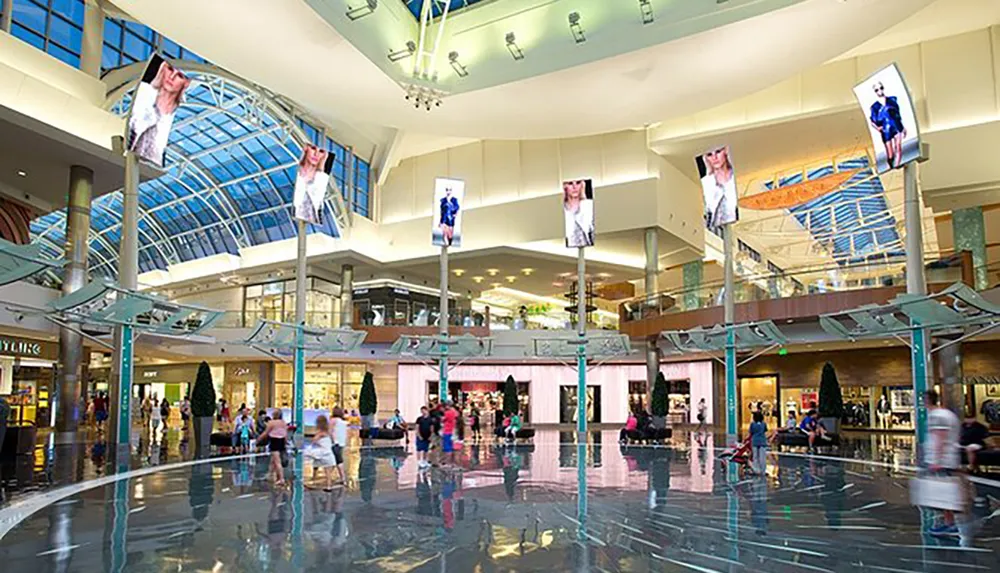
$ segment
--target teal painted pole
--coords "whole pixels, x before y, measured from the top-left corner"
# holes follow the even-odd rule
[[[447,339],[449,335],[449,273],[448,248],[445,244],[441,247],[440,262],[440,272],[439,331],[440,339],[439,380],[438,399],[443,404],[449,397],[448,388],[448,350]]]
[[[132,325],[121,326],[119,358],[118,408],[117,425],[115,429],[115,445],[117,450],[126,450],[130,445],[131,415],[131,389],[133,381],[133,371],[134,337]],[[125,470],[129,469],[126,457]]]
[[[911,361],[913,373],[914,401],[914,427],[916,432],[917,442],[920,445],[924,444],[927,436],[927,410],[925,402],[925,395],[927,391],[928,362],[927,331],[921,327],[912,331],[912,357]]]
[[[291,502],[292,508],[292,571],[304,571],[304,545],[303,541],[304,523],[304,489],[303,454],[300,448],[295,456],[294,477]]]
[[[586,327],[587,323],[586,308],[585,247],[579,247],[577,265],[577,294],[578,298],[577,305],[577,321],[579,340],[577,356],[578,383],[577,392],[577,420],[578,444],[586,444],[587,417],[586,340]]]
[[[586,442],[577,442],[577,448],[578,492],[578,504],[577,511],[578,529],[577,534],[579,542],[585,541],[586,537],[586,528],[588,508],[587,489],[587,475],[586,471],[587,461],[587,451]]]
[[[113,573],[124,571],[127,561],[127,543],[130,479],[126,478],[117,481],[114,486],[113,515],[113,522],[111,536],[111,562],[108,570]],[[125,470],[120,471],[127,471],[127,464]]]
[[[297,328],[296,337],[296,344],[294,358],[293,420],[298,427],[296,442],[298,443],[304,435],[305,430],[304,417],[304,403],[305,371],[306,365],[304,343],[304,326],[300,323]]]
[[[738,432],[737,425],[737,367],[735,339],[734,327],[730,324],[727,328],[726,338],[725,361],[726,400],[727,418],[726,428],[727,436],[728,443],[735,441]]]

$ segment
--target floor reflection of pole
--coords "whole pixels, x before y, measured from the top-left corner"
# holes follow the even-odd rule
[[[727,528],[729,533],[730,547],[730,559],[738,562],[739,556],[739,548],[738,544],[739,532],[739,511],[740,511],[738,494],[735,490],[735,485],[739,479],[739,472],[737,464],[728,462],[726,479],[728,484],[727,495]]]
[[[585,543],[587,537],[586,526],[588,509],[587,488],[587,475],[586,471],[587,457],[587,445],[585,441],[578,441],[577,446],[577,458],[578,500],[577,509],[578,533],[577,537],[581,543]]]
[[[293,470],[292,487],[292,571],[304,571],[304,548],[303,541],[304,519],[304,487],[303,454],[300,448],[295,457]]]
[[[130,479],[126,478],[115,481],[113,507],[113,523],[111,537],[111,562],[108,570],[113,573],[124,571],[127,560],[127,539],[129,508]]]

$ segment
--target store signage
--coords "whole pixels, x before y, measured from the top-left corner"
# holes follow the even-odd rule
[[[251,369],[250,368],[242,367],[236,367],[234,370],[234,375],[237,376],[246,376],[250,374],[251,373]]]
[[[365,288],[361,288],[363,289],[354,289],[353,292],[354,295],[364,294],[368,294],[369,290],[370,289]]]
[[[157,371],[145,371],[147,372],[143,372],[143,378],[155,378],[159,375]]]
[[[409,289],[394,288],[392,293],[403,295],[409,295],[410,293]]]
[[[1000,375],[993,375],[991,376],[979,376],[963,377],[961,380],[961,384],[1000,384]]]
[[[0,338],[0,354],[27,356],[41,356],[42,352],[42,348],[41,343],[28,340],[12,338]]]

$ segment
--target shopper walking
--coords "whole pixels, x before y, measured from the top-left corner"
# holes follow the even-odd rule
[[[705,427],[705,422],[707,418],[707,406],[705,398],[701,398],[698,404],[697,411],[697,415],[698,425],[696,431],[699,433],[703,431]]]
[[[187,430],[188,426],[191,416],[191,409],[190,402],[189,398],[186,396],[181,402],[179,406],[181,418],[182,420],[183,430]]]
[[[275,409],[273,413],[273,417],[266,425],[262,433],[257,438],[257,443],[267,443],[270,454],[270,471],[273,471],[275,476],[275,485],[281,486],[285,484],[281,458],[285,451],[288,428],[287,424],[282,418],[282,413],[281,409]],[[263,442],[266,438],[267,442]]]
[[[329,422],[325,415],[319,415],[316,420],[316,432],[311,443],[312,447],[305,452],[306,457],[311,459],[314,477],[317,469],[322,469],[325,477],[325,484],[324,491],[328,492],[332,491],[332,485],[333,481],[332,470],[336,463],[333,442],[330,433]]]
[[[939,394],[934,389],[926,391],[925,400],[928,411],[927,416],[927,425],[928,431],[923,453],[924,466],[929,473],[940,478],[944,477],[963,480],[964,475],[958,472],[961,464],[960,445],[961,425],[957,416],[946,408],[941,407]],[[965,521],[950,511],[943,511],[943,523],[931,528],[933,534],[947,534],[960,533],[958,527],[960,521]],[[971,541],[967,535],[961,535],[961,542],[964,547]]]
[[[163,431],[165,432],[168,430],[170,413],[170,406],[168,398],[163,398],[160,404],[160,413],[163,424]]]
[[[454,464],[454,445],[456,425],[459,415],[452,402],[449,399],[445,404],[444,412],[442,417],[441,444],[442,444],[443,464]]]
[[[341,483],[346,484],[346,477],[344,469],[344,452],[347,446],[348,424],[344,417],[343,409],[339,407],[335,407],[333,411],[332,436],[332,450],[334,455],[336,467]]]
[[[753,421],[750,426],[749,430],[751,439],[751,443],[754,471],[758,475],[766,475],[766,461],[768,446],[767,426],[764,420],[764,416],[762,412],[758,411],[753,413]]]
[[[480,412],[476,406],[473,406],[470,414],[470,426],[473,438],[476,440],[481,440],[481,416]]]
[[[162,420],[162,411],[158,404],[154,405],[151,405],[150,418],[151,424],[151,428],[154,433],[159,429],[160,424]],[[157,402],[155,395],[152,402]]]

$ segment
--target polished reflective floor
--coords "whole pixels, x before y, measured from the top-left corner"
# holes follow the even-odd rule
[[[539,431],[532,446],[506,447],[490,443],[466,444],[453,467],[420,470],[408,448],[352,448],[347,455],[348,484],[331,492],[312,488],[312,467],[292,457],[286,470],[288,485],[276,488],[267,478],[267,458],[255,457],[173,466],[136,467],[127,477],[106,476],[64,488],[55,487],[14,501],[0,513],[0,560],[4,570],[17,571],[618,571],[996,571],[1000,566],[1000,492],[989,483],[979,483],[975,520],[964,528],[966,548],[958,534],[942,528],[941,516],[920,512],[908,503],[908,450],[891,455],[866,437],[844,447],[843,458],[771,455],[766,478],[741,477],[722,469],[713,437],[678,439],[671,447],[620,447],[614,431],[592,433],[586,444],[576,444],[574,432]]]

